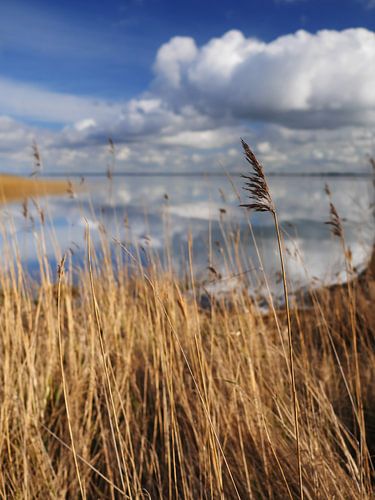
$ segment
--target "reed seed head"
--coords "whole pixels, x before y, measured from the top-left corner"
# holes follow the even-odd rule
[[[331,229],[332,234],[338,237],[342,238],[343,236],[343,229],[341,220],[335,207],[333,203],[331,201],[330,204],[330,220],[325,222],[325,224],[329,225]]]
[[[329,185],[326,183],[324,188],[325,192],[328,197],[331,197],[331,191]]]
[[[107,170],[106,174],[108,179],[112,180],[114,168],[115,166],[116,156],[116,152],[115,145],[113,140],[110,136],[108,139],[108,149],[110,157],[110,161],[107,166]]]
[[[241,139],[242,145],[246,159],[252,168],[252,173],[249,175],[242,175],[245,181],[243,189],[249,193],[248,196],[252,203],[245,203],[240,205],[240,206],[253,210],[261,212],[270,212],[274,213],[275,209],[264,172],[263,166],[260,163],[253,152],[245,141]]]
[[[34,142],[33,140],[32,147],[32,153],[34,165],[34,169],[32,173],[31,172],[31,176],[33,176],[39,173],[42,169],[42,159],[40,151],[38,145],[35,140]]]

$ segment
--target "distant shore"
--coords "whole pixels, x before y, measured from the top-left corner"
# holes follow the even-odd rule
[[[29,197],[60,194],[68,192],[69,188],[69,184],[67,181],[49,180],[41,179],[34,177],[26,177],[4,174],[0,174],[0,203],[5,203],[24,199]]]
[[[112,172],[110,177],[227,177],[241,177],[246,171],[210,172],[171,172],[165,171],[153,172],[145,171],[141,172],[131,171],[125,172]],[[370,172],[305,172],[307,173],[299,172],[267,172],[268,177],[309,177],[350,178],[354,178],[358,177],[363,178],[370,178],[374,175]],[[102,171],[72,172],[60,172],[51,172],[43,174],[43,178],[70,178],[101,177],[108,177],[107,173]]]

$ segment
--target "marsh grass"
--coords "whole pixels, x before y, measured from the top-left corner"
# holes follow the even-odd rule
[[[326,185],[326,192],[330,199],[330,220],[326,222],[330,227],[333,235],[339,238],[345,258],[347,300],[349,312],[352,337],[352,346],[353,368],[355,375],[354,388],[353,392],[355,396],[350,398],[355,401],[353,408],[358,425],[359,441],[360,444],[359,449],[358,463],[360,474],[361,495],[363,495],[364,483],[369,477],[369,460],[371,460],[367,447],[366,438],[366,429],[364,416],[359,362],[358,347],[358,337],[356,321],[356,301],[355,297],[356,291],[356,286],[355,273],[353,269],[351,252],[346,243],[344,228],[340,217],[332,200],[330,189]]]
[[[199,297],[200,285],[193,270],[194,248],[190,242],[185,279],[163,268],[157,256],[151,256],[147,266],[120,241],[113,241],[103,230],[100,249],[92,247],[88,226],[85,265],[77,273],[68,255],[55,270],[45,257],[42,225],[40,231],[40,282],[34,283],[28,276],[11,240],[3,244],[9,267],[0,270],[0,377],[0,498],[7,498],[203,498],[299,498],[302,482],[305,499],[372,498],[373,472],[371,457],[375,452],[375,393],[374,316],[371,289],[372,278],[368,273],[355,280],[355,293],[349,295],[346,285],[322,290],[310,289],[288,313],[270,303],[270,313],[263,313],[256,300],[248,295],[246,287],[233,287],[225,296],[211,301],[209,309],[202,309]],[[299,459],[296,453],[295,403],[284,348],[290,338],[287,326],[287,314],[291,327],[296,396],[299,404]],[[241,242],[233,231],[223,250],[229,275],[234,262],[240,262]],[[367,471],[363,459],[360,422],[356,416],[358,383],[363,407],[363,424],[366,430]],[[115,244],[117,255],[115,264],[110,249]],[[212,279],[221,279],[217,272],[210,271]],[[56,247],[56,256],[61,262],[61,251]]]
[[[71,188],[68,182],[62,181],[43,180],[35,178],[28,178],[12,175],[0,174],[0,204],[2,204],[39,196],[63,194],[68,192]]]

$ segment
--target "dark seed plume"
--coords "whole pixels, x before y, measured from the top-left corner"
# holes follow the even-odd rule
[[[332,234],[338,237],[342,238],[343,236],[343,229],[341,220],[335,207],[331,201],[330,204],[330,220],[324,223],[330,226]]]
[[[252,167],[252,171],[250,175],[241,175],[245,180],[243,188],[246,191],[251,202],[242,204],[240,206],[253,210],[261,212],[274,212],[275,210],[264,173],[263,167],[253,152],[245,141],[241,139],[242,146],[244,151],[245,157],[248,162]]]
[[[38,145],[35,140],[34,142],[33,140],[32,147],[32,153],[34,164],[34,168],[32,174],[31,172],[31,176],[35,176],[35,175],[39,174],[42,169],[42,159],[40,151]]]

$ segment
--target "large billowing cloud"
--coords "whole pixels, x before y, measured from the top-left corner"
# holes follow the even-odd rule
[[[0,78],[0,110],[5,117],[0,119],[0,163],[11,160],[18,166],[30,161],[30,143],[36,138],[44,152],[46,163],[61,170],[70,168],[91,169],[105,168],[107,154],[104,145],[110,136],[117,144],[118,160],[127,164],[131,170],[151,168],[165,170],[239,168],[241,155],[238,145],[240,135],[247,138],[270,168],[305,169],[346,168],[352,170],[359,164],[363,165],[366,153],[374,154],[375,127],[375,34],[367,30],[359,28],[340,31],[321,31],[313,35],[302,30],[267,43],[253,38],[246,38],[241,32],[233,30],[199,47],[191,37],[175,37],[158,49],[154,65],[154,78],[148,90],[129,101],[108,102],[79,96],[61,94]],[[43,126],[43,122],[61,123],[61,130],[54,131]],[[39,128],[25,124],[30,120],[41,122]]]
[[[239,31],[231,31],[199,48],[191,38],[176,37],[159,49],[155,65],[156,78],[155,89],[174,108],[193,103],[196,108],[204,114],[221,117],[230,116],[280,123],[290,127],[318,128],[375,123],[375,35],[364,29],[352,29],[339,32],[326,30],[313,34],[302,31],[281,37],[269,43],[246,37]]]

